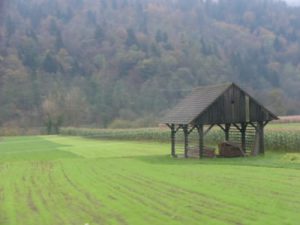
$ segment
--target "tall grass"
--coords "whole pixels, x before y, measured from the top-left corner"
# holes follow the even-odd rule
[[[91,138],[105,139],[120,140],[145,140],[149,141],[166,142],[170,142],[170,132],[168,129],[152,128],[128,129],[100,129],[78,128],[69,127],[67,128],[61,128],[61,135],[80,136]],[[300,131],[297,129],[289,129],[286,127],[283,129],[278,129],[278,127],[272,128],[271,124],[265,132],[265,145],[267,150],[281,151],[292,152],[300,152]],[[212,129],[205,137],[206,144],[216,144],[224,139],[224,135],[222,131],[218,129]],[[182,140],[183,136],[182,132],[178,132],[176,136],[177,140]],[[193,132],[190,137],[190,139],[197,139],[197,133]]]
[[[127,129],[100,129],[78,128],[69,127],[67,128],[62,128],[60,133],[62,134],[60,135],[80,136],[92,138],[106,139],[125,140],[145,140],[149,141],[168,142],[170,141],[170,130],[166,129],[154,128],[149,128]],[[218,141],[223,140],[223,133],[219,130],[211,130],[205,138],[206,142],[210,144],[214,144]],[[183,132],[178,132],[175,139],[183,140]],[[197,133],[195,131],[191,133],[190,138],[193,139],[197,138]]]
[[[284,130],[280,131],[270,129],[265,132],[265,143],[266,149],[270,149],[278,151],[296,152],[300,152],[300,133],[299,131],[291,130]]]
[[[70,127],[66,128],[62,128],[60,131],[60,134],[65,135],[76,136],[80,136],[92,138],[110,139],[125,140],[145,140],[166,141],[169,137],[170,135],[168,130],[160,130],[156,128],[150,128],[128,129],[97,129],[81,128],[77,128]]]

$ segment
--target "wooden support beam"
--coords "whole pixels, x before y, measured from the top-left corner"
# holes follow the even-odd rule
[[[210,128],[206,128],[208,129],[204,131],[204,136],[213,128],[215,124],[212,124],[208,127]]]
[[[224,131],[225,135],[225,140],[228,141],[229,139],[229,132],[231,124],[225,124],[225,127],[224,127],[220,124],[216,124]]]
[[[175,126],[173,123],[171,126],[171,155],[172,157],[176,157],[175,146],[175,137],[176,133],[175,130]]]
[[[173,125],[167,124],[166,124],[170,129],[172,129],[171,126]]]
[[[189,135],[196,127],[195,124],[188,132]]]
[[[257,130],[257,126],[252,122],[249,122],[250,125],[254,128],[256,129],[254,130]]]
[[[264,154],[264,150],[265,152],[264,147],[264,123],[262,122],[258,122],[258,133],[259,137],[258,138],[259,154]]]
[[[240,128],[236,123],[233,123],[234,127],[235,126],[240,132],[242,128]]]
[[[175,135],[181,127],[182,128],[184,127],[182,125],[178,125],[178,126],[175,131]]]
[[[241,136],[241,147],[244,153],[246,153],[246,135],[247,123],[241,123],[241,130],[240,128]]]
[[[187,158],[188,158],[188,136],[189,134],[188,129],[188,125],[184,125],[186,126],[183,126],[184,136],[184,157]]]
[[[225,131],[224,129],[225,135],[225,140],[228,141],[229,141],[229,133],[231,125],[232,124],[225,124]]]
[[[217,124],[217,126],[219,126],[225,133],[225,129],[221,124]]]
[[[265,121],[263,125],[264,127],[271,121]]]
[[[199,158],[203,158],[204,148],[204,138],[203,125],[198,125],[197,127],[199,138]]]

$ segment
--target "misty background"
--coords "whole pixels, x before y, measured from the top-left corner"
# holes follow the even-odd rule
[[[300,114],[300,7],[293,6],[300,1],[289,1],[289,5],[282,1],[262,0],[223,0],[217,1],[186,0],[97,0],[21,0],[5,1],[1,0],[0,8],[0,127],[7,130],[20,128],[45,127],[52,128],[62,126],[113,127],[135,127],[154,126],[165,111],[172,107],[196,86],[235,81],[279,115],[291,115]]]
[[[298,0],[285,0],[288,4],[293,5],[298,5],[296,6],[300,5],[300,1]]]

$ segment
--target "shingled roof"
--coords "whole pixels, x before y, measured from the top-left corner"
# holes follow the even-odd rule
[[[231,83],[224,83],[226,84],[207,86],[199,87],[194,89],[190,95],[183,99],[162,119],[162,123],[179,124],[188,124],[191,122],[200,114],[210,105],[224,92],[233,84]]]
[[[168,112],[164,118],[162,118],[161,123],[170,124],[188,124],[192,123],[195,119],[205,112],[205,110],[209,108],[214,102],[231,87],[234,86],[238,88],[244,92],[243,90],[239,88],[236,84],[232,83],[226,83],[224,84],[214,85],[195,88],[192,93],[179,102],[173,109]],[[267,112],[271,115],[272,118],[277,119],[277,117],[251,97],[249,97],[259,105]],[[249,95],[246,92],[244,93]]]

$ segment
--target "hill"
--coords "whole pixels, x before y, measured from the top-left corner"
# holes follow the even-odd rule
[[[1,1],[0,72],[0,126],[8,127],[17,126],[24,127],[48,125],[55,127],[60,125],[77,126],[84,125],[101,127],[114,126],[133,121],[135,126],[145,126],[154,123],[164,110],[172,106],[195,86],[230,81],[234,81],[242,85],[268,106],[280,115],[300,113],[300,75],[300,8],[288,6],[284,2],[267,0],[224,0],[214,1],[190,0],[186,1],[176,0],[100,0],[96,1],[88,0],[16,0],[12,1]]]

